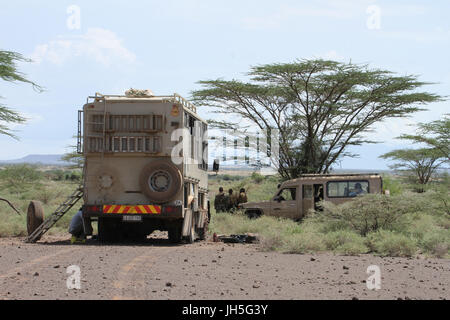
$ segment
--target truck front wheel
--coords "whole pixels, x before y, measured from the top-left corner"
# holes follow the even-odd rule
[[[259,218],[262,214],[260,210],[252,209],[248,210],[246,210],[245,213],[248,217],[248,218],[253,219]]]

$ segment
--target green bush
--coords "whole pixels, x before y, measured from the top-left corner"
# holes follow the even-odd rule
[[[384,175],[382,179],[383,183],[383,191],[388,190],[389,190],[390,195],[394,196],[400,194],[404,191],[404,186],[403,188],[402,184],[399,179],[394,179],[393,177]]]
[[[427,205],[422,196],[409,193],[405,193],[395,196],[388,196],[377,194],[368,194],[363,196],[357,197],[351,201],[338,205],[333,204],[329,202],[323,202],[323,212],[315,215],[320,217],[321,221],[330,225],[335,225],[351,229],[364,236],[371,232],[381,229],[391,230],[396,228],[400,228],[404,223],[403,219],[406,214],[423,210],[426,205]]]
[[[358,234],[352,231],[344,230],[329,233],[325,235],[324,240],[325,245],[328,250],[334,251],[346,254],[357,254],[364,253],[368,252],[368,248],[365,244],[365,239]]]
[[[317,233],[308,233],[300,233],[292,234],[287,237],[283,239],[283,243],[281,246],[281,250],[286,253],[306,253],[317,252],[326,250],[326,246],[324,243],[323,237]]]
[[[435,257],[443,258],[450,254],[450,236],[448,230],[440,230],[436,232],[427,232],[424,236],[420,241],[420,245],[423,249],[424,253],[427,253]]]
[[[265,234],[260,237],[260,248],[264,251],[273,251],[280,250],[284,244],[284,240],[281,234],[276,232],[270,232]]]
[[[371,251],[375,253],[379,254],[383,256],[392,256],[409,257],[415,254],[417,250],[416,242],[411,238],[404,235],[387,230],[380,230],[370,233],[367,237],[366,244]]]
[[[448,189],[440,191],[436,189],[419,194],[406,191],[389,196],[372,194],[356,198],[340,205],[335,205],[325,202],[323,212],[317,211],[304,218],[301,223],[286,219],[264,216],[258,219],[249,219],[240,212],[235,215],[213,213],[210,231],[222,234],[239,234],[248,232],[257,233],[261,236],[260,246],[262,250],[275,250],[288,253],[301,253],[328,250],[339,254],[354,255],[370,252],[381,255],[398,256],[411,256],[418,253],[436,257],[448,257],[450,245],[450,216],[446,211],[444,203],[448,200]],[[261,199],[268,190],[274,187],[275,179],[269,184],[267,179],[257,187],[258,193],[250,192],[249,196]],[[248,183],[248,179],[240,180],[239,185]],[[253,185],[249,183],[250,189]]]
[[[263,182],[265,178],[264,176],[256,172],[253,172],[251,176],[251,178],[255,183],[259,184]]]
[[[9,165],[4,169],[0,171],[0,179],[5,182],[6,182],[7,186],[16,189],[20,189],[28,186],[32,183],[38,182],[42,177],[42,173],[36,169],[38,168],[30,165],[22,164],[17,165]]]
[[[47,179],[55,181],[62,181],[65,177],[65,173],[63,170],[59,169],[54,169],[56,170],[49,170],[45,172],[44,171],[44,175]]]

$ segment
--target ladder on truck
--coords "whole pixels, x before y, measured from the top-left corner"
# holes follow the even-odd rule
[[[34,243],[40,239],[50,228],[54,226],[56,222],[62,218],[83,196],[83,191],[82,186],[79,186],[76,191],[73,192],[70,196],[66,198],[65,202],[63,203],[46,219],[44,221],[33,233],[26,238],[25,242],[30,243]]]

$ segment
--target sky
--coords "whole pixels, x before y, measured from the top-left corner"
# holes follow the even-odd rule
[[[39,93],[26,84],[0,82],[1,102],[23,114],[29,120],[23,125],[14,125],[19,141],[0,135],[0,160],[16,159],[31,154],[60,154],[69,151],[77,131],[77,110],[81,108],[88,96],[99,92],[105,94],[123,94],[127,88],[151,89],[156,95],[179,93],[188,99],[192,90],[199,89],[198,81],[217,78],[232,79],[246,79],[245,74],[251,66],[269,63],[293,62],[297,59],[321,58],[347,62],[367,64],[372,68],[382,68],[404,75],[409,74],[418,75],[420,80],[433,83],[423,88],[429,92],[449,97],[450,89],[450,1],[385,1],[377,0],[257,1],[249,0],[205,1],[201,0],[183,1],[30,1],[16,0],[2,3],[0,14],[0,50],[16,51],[33,60],[33,63],[20,63],[19,68],[28,78],[45,87],[45,92]],[[382,143],[357,147],[350,151],[360,154],[359,158],[343,158],[337,167],[345,169],[387,169],[388,162],[377,157],[396,148],[411,147],[394,138],[403,133],[411,132],[415,123],[437,120],[450,111],[450,101],[429,104],[426,111],[420,112],[407,119],[390,120],[376,125],[369,137]],[[201,108],[199,114],[206,119],[216,116]]]

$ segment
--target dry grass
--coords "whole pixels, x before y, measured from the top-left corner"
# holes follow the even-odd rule
[[[0,202],[0,237],[23,236],[27,236],[26,225],[26,213],[30,200],[37,200],[41,201],[44,210],[45,216],[49,216],[77,187],[77,183],[65,181],[52,181],[42,174],[39,175],[38,179],[34,179],[34,174],[27,173],[33,178],[30,182],[25,178],[15,181],[11,176],[5,177],[3,172],[3,176],[0,174],[0,196],[9,200],[21,212],[21,216],[16,213],[4,202]],[[71,218],[79,208],[80,203],[70,210],[48,233],[51,234],[66,232]]]

